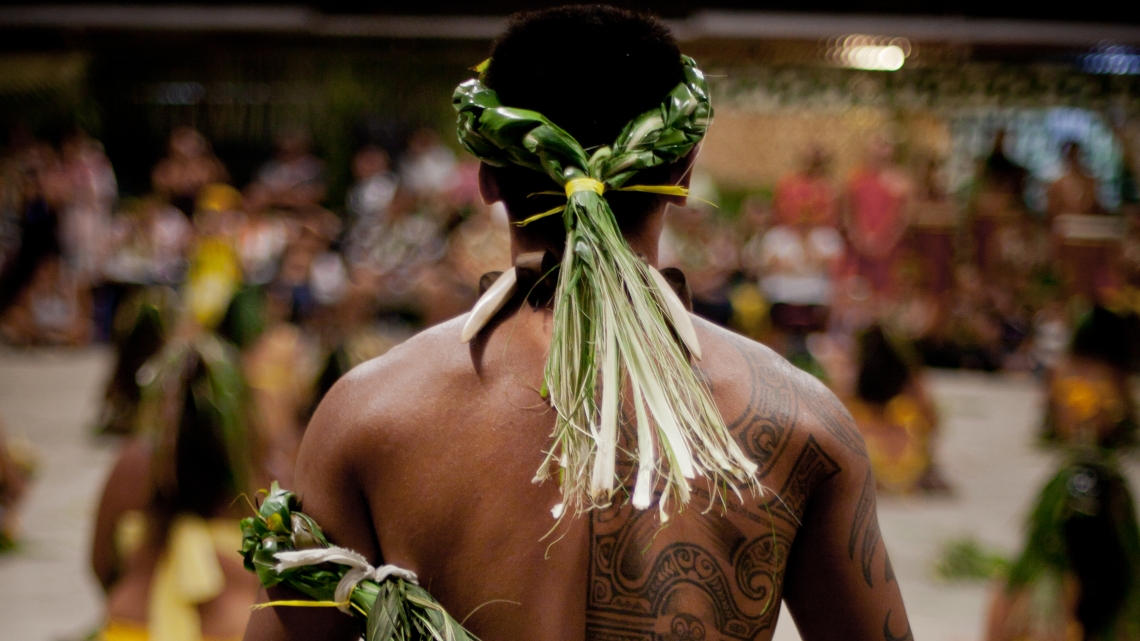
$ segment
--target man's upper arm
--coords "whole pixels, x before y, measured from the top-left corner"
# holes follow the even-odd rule
[[[913,641],[898,585],[880,534],[875,497],[875,483],[862,439],[850,415],[834,395],[821,387],[810,392],[808,402],[815,435],[840,468],[838,473],[819,484],[812,493],[788,561],[784,597],[804,641],[842,640]]]
[[[303,511],[315,519],[332,544],[359,552],[376,565],[380,557],[364,492],[357,481],[358,454],[370,428],[368,397],[364,392],[365,384],[359,375],[350,374],[331,389],[312,418],[301,445],[296,466],[296,493],[301,498]],[[283,607],[265,608],[254,612],[245,636],[247,640],[346,640],[359,638],[359,626],[351,617],[334,608]],[[306,598],[279,586],[268,591],[262,590],[260,601]]]

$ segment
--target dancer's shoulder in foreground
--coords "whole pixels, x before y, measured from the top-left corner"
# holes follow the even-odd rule
[[[534,639],[716,634],[724,638],[769,639],[784,598],[804,639],[908,639],[909,626],[889,559],[879,535],[873,480],[861,439],[845,409],[827,389],[765,347],[699,320],[695,322],[705,355],[698,367],[738,444],[757,465],[764,495],[734,497],[705,514],[710,492],[698,478],[690,506],[661,526],[657,510],[636,510],[627,503],[567,520],[544,540],[555,523],[550,511],[561,500],[556,483],[531,484],[549,441],[554,416],[539,394],[549,314],[524,307],[505,315],[470,347],[456,341],[462,318],[427,331],[386,355],[355,370],[334,387],[314,418],[302,447],[296,481],[305,507],[337,545],[360,551],[375,565],[388,562],[412,570],[458,621],[481,606],[464,624],[481,639]],[[256,613],[247,639],[350,639],[358,625],[335,609],[277,608]],[[274,598],[295,597],[276,590]]]
[[[484,641],[527,639],[770,639],[785,596],[805,639],[907,639],[909,626],[878,529],[872,476],[861,440],[848,414],[829,391],[764,348],[692,318],[654,267],[666,204],[684,204],[689,170],[712,113],[703,76],[660,22],[609,7],[565,7],[518,18],[493,47],[492,60],[454,94],[460,142],[481,161],[480,188],[486,202],[504,202],[512,222],[514,266],[475,308],[495,310],[493,291],[510,301],[498,313],[474,314],[432,329],[349,375],[327,395],[308,430],[298,460],[297,491],[332,543],[411,571],[453,616]],[[281,607],[258,612],[246,638],[352,639],[359,625],[336,611]],[[567,64],[583,79],[581,100],[567,94]],[[572,60],[550,49],[577,41]]]

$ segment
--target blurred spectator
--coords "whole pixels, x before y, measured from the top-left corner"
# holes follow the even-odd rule
[[[899,245],[908,226],[913,188],[905,172],[893,163],[895,146],[884,134],[876,134],[870,138],[864,164],[854,171],[846,185],[846,233],[857,273],[866,279],[877,296],[888,296],[893,293],[896,268],[899,256]]]
[[[910,229],[909,242],[919,271],[918,278],[922,287],[932,293],[940,296],[946,294],[952,285],[955,252],[954,242],[959,222],[959,207],[949,195],[945,186],[942,159],[932,155],[923,158],[919,163],[913,206],[913,218]]]
[[[47,254],[38,262],[31,280],[14,303],[0,317],[0,332],[8,342],[19,345],[82,345],[89,339],[91,327],[91,310],[90,291],[66,264],[58,254]]]
[[[5,265],[0,276],[0,313],[4,312],[21,294],[32,278],[41,260],[48,255],[58,256],[60,252],[59,225],[58,211],[66,204],[70,195],[69,182],[56,153],[48,144],[37,143],[24,150],[21,161],[23,176],[22,193],[19,207],[21,211],[19,241],[18,248]]]
[[[1061,151],[1063,166],[1063,174],[1050,185],[1047,192],[1047,213],[1051,221],[1062,214],[1091,215],[1102,213],[1102,209],[1097,197],[1097,179],[1085,168],[1082,158],[1082,149],[1079,143],[1070,140],[1063,145]]]
[[[779,331],[784,344],[777,347],[785,356],[797,364],[807,356],[806,335],[825,330],[833,293],[833,279],[844,257],[844,243],[837,229],[825,224],[815,223],[819,218],[810,210],[801,208],[798,219],[774,226],[762,238],[759,249],[759,260],[763,274],[759,280],[760,288],[769,303],[772,327]]]
[[[241,265],[233,241],[235,212],[241,205],[241,193],[229,185],[211,184],[200,190],[197,209],[194,214],[195,244],[190,256],[189,265],[182,293],[184,303],[199,327],[212,331],[222,319],[241,281]]]
[[[659,262],[661,266],[669,266],[681,269],[691,290],[693,312],[717,324],[727,326],[732,318],[732,307],[729,298],[729,277],[739,269],[739,253],[735,231],[718,219],[710,206],[691,197],[688,206],[668,208],[664,231],[661,237]]]
[[[400,166],[401,184],[405,186],[418,198],[431,198],[444,194],[452,187],[455,177],[456,160],[453,152],[442,144],[435,130],[424,128],[416,131],[410,138],[407,152]]]
[[[992,258],[995,252],[991,245],[994,232],[1004,220],[1020,218],[1025,212],[1024,195],[1029,171],[1007,157],[1005,153],[1007,138],[1006,130],[998,130],[995,136],[993,149],[981,167],[977,181],[977,187],[971,206],[972,219],[970,233],[974,251],[974,259],[983,273],[991,273]]]
[[[837,227],[838,223],[836,198],[828,174],[829,159],[821,148],[815,147],[806,156],[803,169],[789,174],[780,179],[775,190],[775,222],[779,225],[798,225],[805,221],[809,226]]]
[[[276,155],[259,170],[256,178],[268,191],[270,203],[275,206],[289,210],[297,210],[317,205],[324,200],[326,193],[325,164],[311,153],[311,139],[306,131],[294,130],[279,136],[276,142]]]
[[[101,279],[103,264],[109,249],[108,242],[111,209],[117,197],[117,184],[114,172],[100,144],[81,131],[65,140],[62,150],[62,161],[70,182],[70,199],[61,214],[61,239],[66,260],[79,278],[96,284]]]
[[[356,225],[365,220],[375,220],[384,224],[389,206],[392,202],[399,184],[397,178],[390,170],[388,154],[381,148],[374,146],[367,146],[359,151],[354,157],[352,166],[355,182],[349,192],[346,203],[351,223]]]
[[[180,282],[187,268],[187,252],[191,244],[193,231],[192,226],[180,210],[153,197],[137,199],[116,216],[113,224],[114,246],[105,266],[104,272],[109,281],[127,284],[174,284]]]
[[[211,183],[223,183],[228,181],[228,172],[219,159],[214,155],[208,142],[198,131],[189,126],[176,127],[170,137],[168,155],[157,163],[152,173],[152,181],[155,192],[180,210],[188,219],[193,213],[198,192],[204,186]]]
[[[274,210],[270,207],[270,194],[268,188],[257,181],[247,186],[243,194],[242,205],[244,213],[237,234],[237,246],[241,261],[244,282],[253,285],[263,285],[269,283],[275,276],[280,258],[290,239],[291,233],[288,223]]]

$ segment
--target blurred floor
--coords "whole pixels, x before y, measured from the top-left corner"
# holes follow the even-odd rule
[[[87,547],[95,503],[113,454],[112,444],[88,437],[111,356],[106,350],[92,349],[80,351],[0,351],[0,414],[11,434],[26,434],[41,453],[42,466],[27,505],[23,546],[15,553],[0,557],[0,638],[4,641],[59,641],[83,638],[101,619],[101,594],[87,567]],[[929,379],[944,418],[944,433],[940,456],[946,477],[955,487],[955,496],[941,499],[880,498],[882,529],[909,611],[915,638],[925,641],[965,641],[979,638],[985,609],[987,586],[974,584],[948,586],[934,579],[931,569],[940,544],[948,538],[972,534],[984,543],[1012,554],[1018,547],[1022,517],[1036,490],[1050,470],[1049,458],[1029,446],[1040,415],[1040,393],[1033,378],[936,371]],[[780,641],[799,639],[786,612],[775,638]],[[1130,469],[1134,488],[1140,476],[1134,464]]]
[[[88,548],[95,509],[104,478],[114,458],[113,442],[95,441],[90,435],[113,354],[107,349],[95,348],[80,350],[0,350],[0,415],[10,435],[26,435],[40,455],[40,466],[24,509],[24,533],[18,551],[0,557],[0,638],[4,641],[68,641],[84,638],[101,621],[102,594],[89,568]]]

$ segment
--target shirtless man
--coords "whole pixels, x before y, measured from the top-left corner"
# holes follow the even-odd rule
[[[505,308],[469,347],[458,342],[464,317],[434,327],[348,374],[330,391],[309,425],[299,457],[295,484],[307,510],[337,545],[357,550],[374,563],[390,563],[416,572],[420,582],[470,631],[484,641],[535,639],[770,639],[784,598],[805,640],[913,640],[894,574],[879,534],[873,479],[863,443],[847,411],[823,386],[760,345],[698,320],[696,325],[704,358],[697,365],[732,433],[759,467],[757,477],[769,492],[702,513],[710,497],[699,479],[693,483],[694,501],[662,526],[656,509],[638,511],[626,502],[566,519],[552,532],[551,509],[562,500],[555,482],[531,483],[549,445],[555,414],[539,394],[551,325],[550,309],[517,302]],[[495,45],[489,84],[507,105],[538,110],[571,133],[585,148],[614,139],[624,123],[657,104],[680,79],[677,46],[661,23],[610,8],[574,7],[521,16]],[[355,639],[358,624],[334,609],[274,607],[254,613],[246,640]],[[608,196],[630,246],[654,265],[667,197],[617,193]],[[526,218],[546,204],[526,198],[545,177],[518,167],[482,167],[481,186],[486,201],[504,200],[513,221]],[[512,229],[512,253],[561,248],[564,231],[559,220]],[[584,82],[596,100],[568,100],[567,69],[579,69],[573,82]],[[660,183],[682,183],[692,156],[658,175]],[[564,58],[550,48],[561,41],[582,44]],[[276,588],[261,598],[297,598]]]

